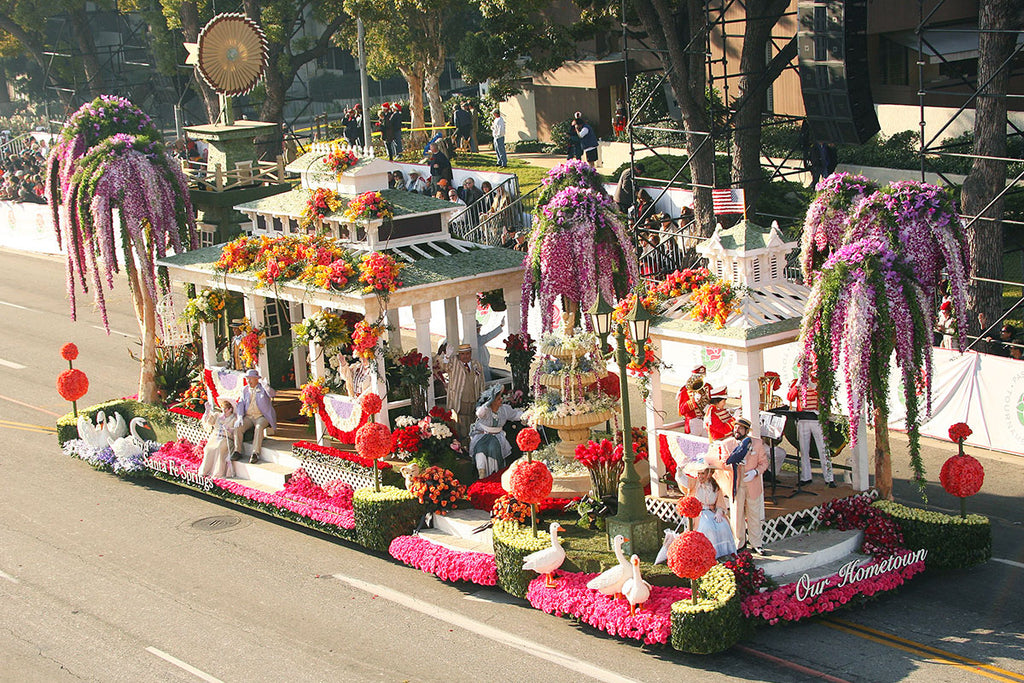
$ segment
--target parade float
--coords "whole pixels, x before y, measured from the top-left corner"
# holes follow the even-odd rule
[[[837,570],[817,575],[810,566],[773,577],[746,551],[719,563],[700,532],[679,533],[666,547],[667,565],[654,564],[654,553],[624,551],[622,501],[616,518],[552,496],[554,478],[544,462],[531,458],[541,439],[528,429],[517,443],[526,456],[510,475],[506,492],[480,511],[469,502],[481,499],[442,466],[414,460],[426,438],[442,439],[451,414],[436,406],[431,383],[426,404],[436,412],[410,423],[388,417],[407,407],[388,397],[382,365],[389,313],[402,306],[413,307],[418,347],[429,349],[429,303],[441,299],[473,331],[477,293],[501,289],[509,306],[509,332],[522,333],[519,312],[536,300],[545,333],[560,313],[577,314],[580,325],[554,343],[542,337],[537,386],[556,390],[563,401],[607,372],[586,328],[594,322],[581,314],[601,297],[617,303],[621,365],[648,377],[648,399],[658,408],[658,336],[701,334],[743,349],[753,360],[761,347],[780,337],[795,338],[808,294],[778,279],[778,261],[792,246],[773,232],[743,227],[744,243],[723,229],[708,244],[712,272],[720,270],[714,254],[767,257],[768,281],[750,280],[746,294],[731,299],[707,277],[694,287],[680,275],[662,290],[660,317],[648,334],[623,332],[630,308],[644,308],[645,292],[634,293],[636,259],[612,203],[597,188],[593,170],[570,162],[553,170],[543,190],[544,202],[524,265],[520,254],[456,240],[447,232],[452,204],[382,190],[387,162],[339,148],[345,167],[323,171],[336,149],[319,148],[290,167],[301,176],[298,188],[234,207],[252,218],[245,236],[229,244],[198,248],[184,184],[158,143],[141,139],[147,123],[128,103],[99,101],[72,118],[54,158],[50,197],[69,258],[69,280],[101,294],[119,263],[111,248],[108,207],[117,206],[128,239],[123,261],[140,312],[140,329],[172,339],[178,320],[155,313],[162,283],[191,284],[204,299],[192,307],[201,337],[203,386],[191,408],[169,412],[155,403],[153,364],[144,353],[139,401],[115,400],[84,407],[88,381],[70,368],[57,382],[61,395],[74,402],[72,412],[58,419],[58,438],[64,453],[122,477],[149,476],[338,537],[447,580],[499,587],[544,612],[573,618],[621,639],[698,654],[725,651],[756,626],[798,621],[895,589],[926,568],[968,567],[989,558],[991,542],[988,520],[975,514],[952,517],[902,506],[859,491],[814,508],[801,530],[841,535],[855,556]],[[243,377],[217,343],[213,320],[226,314],[216,301],[223,294],[242,298],[249,326],[238,335],[248,363],[264,376],[270,374],[266,336],[273,333],[300,336],[293,362],[295,399],[317,424],[316,435],[279,433],[264,443],[262,463],[235,462],[228,477],[201,473],[208,433],[200,427],[202,402],[239,393]],[[877,257],[901,277],[924,277],[886,249],[885,235],[855,250],[836,244],[811,292],[804,337],[826,371],[835,372],[814,314],[837,293],[839,265]],[[647,504],[673,522],[693,513],[687,506],[662,500],[660,438],[670,429],[649,416],[652,495]],[[365,374],[356,396],[329,392],[323,379],[337,349],[351,348]],[[553,424],[583,447],[572,454],[582,463],[615,458],[617,444],[602,445],[571,429],[613,415],[604,403],[591,405],[583,422]],[[978,465],[959,455],[942,470],[943,485],[961,500],[977,492],[983,478]],[[740,403],[756,416],[761,369],[751,359]],[[625,482],[637,457],[631,446],[617,452]],[[327,315],[357,314],[347,338]],[[897,360],[912,366],[927,361],[898,342]],[[150,203],[137,204],[128,183],[151,190]],[[409,465],[388,460],[395,449],[409,449]],[[749,263],[738,257],[735,270],[723,259],[720,279]],[[853,480],[868,483],[863,462]],[[622,427],[624,446],[633,438],[627,422]],[[77,353],[68,346],[61,354],[71,363]],[[450,343],[460,338],[456,324],[449,329]],[[415,532],[426,514],[431,528]],[[878,395],[858,399],[878,407]],[[949,435],[962,443],[968,429]]]

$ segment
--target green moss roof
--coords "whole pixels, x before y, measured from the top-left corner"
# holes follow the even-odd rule
[[[308,172],[312,174],[334,176],[335,172],[324,163],[325,153],[321,152],[308,152],[294,160],[287,165],[288,172]],[[376,159],[368,157],[366,158],[360,158],[358,162],[353,166],[346,170],[346,172],[356,171]]]
[[[715,323],[697,322],[685,316],[678,319],[670,320],[663,319],[654,325],[658,330],[671,334],[691,334],[735,340],[751,340],[799,329],[801,318],[793,318],[754,327],[727,327],[719,328]]]
[[[722,230],[719,235],[722,246],[727,250],[741,250],[750,251],[767,247],[771,228],[758,225],[748,220],[744,219],[728,229]],[[710,243],[710,238],[700,245],[705,246]]]
[[[296,219],[300,218],[308,200],[309,192],[300,187],[287,192],[239,204],[234,208],[243,212],[251,211],[266,214],[289,216]],[[395,218],[416,214],[453,210],[456,206],[451,202],[401,190],[382,190],[381,195],[394,205]],[[327,217],[340,220],[345,208],[356,195],[339,194],[342,203],[340,208]]]

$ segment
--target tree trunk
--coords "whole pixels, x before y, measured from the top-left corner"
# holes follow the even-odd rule
[[[733,184],[743,188],[745,192],[745,207],[748,216],[752,216],[763,184],[763,177],[760,158],[761,154],[761,128],[764,98],[768,86],[774,79],[765,77],[767,62],[767,47],[773,28],[789,4],[788,0],[748,0],[740,65],[739,95],[731,104],[736,106],[732,119],[734,124],[732,166],[731,176]]]
[[[185,41],[194,43],[198,41],[198,36],[202,26],[196,2],[185,0],[179,8],[179,17]],[[219,99],[216,93],[205,82],[200,76],[193,80],[193,87],[201,97],[206,111],[209,123],[214,123],[219,113]]]
[[[890,448],[887,420],[887,413],[877,407],[874,412],[875,454],[875,487],[879,493],[879,498],[883,500],[893,500],[892,485],[892,472]]]
[[[409,68],[400,68],[400,72],[406,80],[408,86],[410,101],[411,127],[413,131],[411,135],[410,146],[420,148],[424,145],[427,138],[425,131],[417,130],[425,127],[424,100],[424,79],[423,72],[415,67]]]
[[[439,79],[443,69],[443,61],[440,67],[427,63],[424,66],[424,84],[428,103],[430,107],[431,119],[431,125],[435,127],[444,126],[446,119],[441,99]]]
[[[82,65],[87,81],[88,90],[92,97],[97,97],[105,93],[106,87],[102,70],[100,66],[87,14],[83,3],[68,11],[71,27],[81,54]]]
[[[1006,162],[982,157],[1005,157],[1007,152],[1006,138],[1007,116],[1006,94],[1009,70],[1000,66],[1011,55],[1017,35],[1006,33],[980,33],[979,39],[978,81],[981,91],[975,103],[974,148],[976,154],[971,169],[963,185],[961,200],[965,216],[978,216],[968,233],[972,276],[1002,280],[1003,234],[1002,220],[1004,207],[1003,197],[995,201],[987,210],[982,211],[1006,186]],[[976,335],[983,331],[979,323],[977,314],[984,313],[990,326],[1002,315],[1002,292],[1000,284],[972,281],[968,289],[968,306],[972,314],[969,320],[969,334]],[[1009,30],[1020,26],[1020,17],[1015,0],[983,0],[979,6],[979,27],[983,30]]]
[[[139,275],[134,256],[136,250],[126,247],[126,269],[132,294],[132,300],[140,330],[142,345],[142,354],[138,392],[138,400],[147,403],[156,403],[158,399],[156,377],[156,362],[157,330],[155,304]]]

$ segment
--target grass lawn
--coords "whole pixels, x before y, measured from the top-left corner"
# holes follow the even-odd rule
[[[525,194],[540,184],[541,180],[547,173],[547,169],[509,156],[507,168],[501,168],[496,165],[496,158],[492,152],[480,153],[459,152],[456,159],[452,161],[453,167],[488,172],[514,173],[518,177],[521,194]],[[418,163],[421,157],[407,153],[403,156],[402,161],[414,163]]]

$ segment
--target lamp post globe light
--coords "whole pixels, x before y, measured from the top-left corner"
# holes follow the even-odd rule
[[[619,371],[623,437],[623,452],[624,467],[618,484],[618,510],[616,515],[605,520],[610,549],[612,540],[617,534],[629,539],[623,550],[628,554],[649,555],[657,552],[661,545],[661,521],[647,511],[642,483],[635,467],[635,455],[633,450],[628,381],[626,340],[621,327],[615,330],[616,342],[616,358]],[[636,307],[626,316],[638,353],[642,354],[648,338],[650,322],[653,318],[644,306],[638,294]],[[596,302],[587,312],[601,340],[602,354],[611,329],[613,308],[603,297],[599,290]]]

